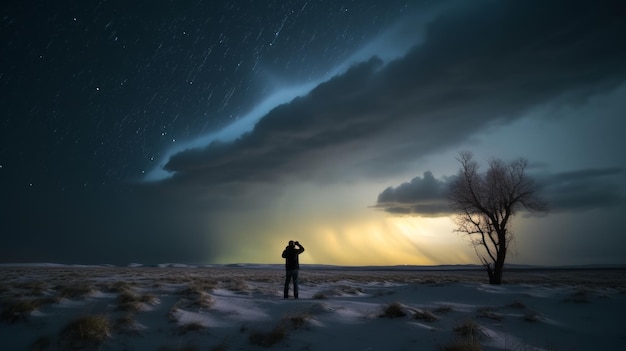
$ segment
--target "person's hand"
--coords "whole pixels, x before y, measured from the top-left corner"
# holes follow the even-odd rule
[[[298,241],[293,242],[297,245],[301,245],[299,243],[299,241]]]

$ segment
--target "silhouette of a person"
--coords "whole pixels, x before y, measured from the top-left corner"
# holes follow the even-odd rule
[[[289,287],[290,281],[293,281],[294,298],[298,299],[298,283],[299,261],[299,254],[305,251],[304,247],[297,241],[292,241],[291,239],[282,254],[282,257],[285,258],[285,265],[286,273],[284,287],[284,298],[287,299],[289,294]]]

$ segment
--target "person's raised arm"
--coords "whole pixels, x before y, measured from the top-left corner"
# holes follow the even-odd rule
[[[297,244],[299,248],[298,250],[298,254],[299,254],[305,251],[305,249],[299,242],[295,242],[296,246]]]

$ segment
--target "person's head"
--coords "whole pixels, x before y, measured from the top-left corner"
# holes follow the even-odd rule
[[[295,244],[293,240],[291,240],[288,242],[288,246],[290,247],[294,247],[295,245]]]

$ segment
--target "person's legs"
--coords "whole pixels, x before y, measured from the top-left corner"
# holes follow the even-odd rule
[[[284,298],[288,298],[289,288],[290,281],[292,277],[292,271],[287,269],[285,277],[284,290]]]
[[[293,270],[292,276],[293,280],[294,290],[294,296],[297,300],[298,298],[298,270]]]

